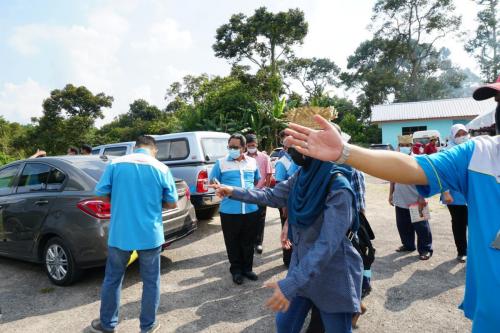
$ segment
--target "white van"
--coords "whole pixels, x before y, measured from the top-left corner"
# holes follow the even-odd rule
[[[435,130],[426,130],[424,131],[417,131],[412,134],[413,143],[419,142],[425,145],[430,142],[431,137],[436,137],[437,139],[436,146],[439,148],[445,145],[442,139],[439,131]]]

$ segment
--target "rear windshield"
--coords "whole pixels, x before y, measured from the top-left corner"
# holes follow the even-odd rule
[[[218,159],[223,157],[227,155],[228,139],[224,138],[205,138],[201,140],[205,160],[214,162]]]
[[[157,147],[158,151],[157,155],[157,159],[161,161],[167,161],[182,160],[188,158],[190,152],[188,142],[186,139],[174,139],[168,140],[157,141]]]
[[[118,147],[113,147],[105,148],[103,154],[103,155],[112,156],[121,156],[126,155],[127,149],[127,147],[125,146],[116,146]]]
[[[94,180],[99,181],[106,167],[109,163],[109,161],[105,162],[101,160],[82,160],[78,161],[72,161],[73,165],[81,170],[94,179]]]

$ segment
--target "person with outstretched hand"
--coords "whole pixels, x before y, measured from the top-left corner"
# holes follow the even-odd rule
[[[324,161],[331,161],[341,164],[345,163],[373,176],[390,181],[405,184],[416,184],[420,194],[427,197],[450,189],[464,194],[468,203],[469,237],[468,259],[464,300],[460,307],[464,312],[465,316],[473,321],[472,333],[497,332],[500,327],[500,316],[498,316],[498,303],[500,296],[500,136],[481,136],[442,152],[433,155],[411,156],[394,152],[369,150],[343,142],[339,133],[328,121],[318,115],[314,117],[320,126],[321,130],[315,130],[292,123],[286,131],[290,143],[302,154]],[[494,97],[498,103],[496,116],[499,120],[500,105],[500,82],[476,90],[474,97],[481,100],[485,96]],[[500,130],[500,125],[497,121],[497,135]]]

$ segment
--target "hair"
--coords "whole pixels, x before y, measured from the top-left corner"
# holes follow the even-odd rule
[[[257,136],[254,134],[247,134],[246,137],[246,142],[247,144],[251,143],[256,142],[258,141]]]
[[[91,154],[92,150],[92,147],[91,146],[87,144],[83,144],[80,149],[81,152],[88,152],[86,153]]]
[[[139,148],[140,147],[152,147],[156,148],[156,141],[152,136],[144,135],[140,135],[136,140],[135,146]]]
[[[246,145],[246,140],[244,136],[241,134],[239,133],[235,133],[231,135],[228,140],[228,144],[231,140],[232,139],[236,139],[240,141],[240,145],[243,147],[247,146]]]
[[[78,155],[79,153],[79,149],[77,147],[71,146],[67,149],[71,152],[73,152]]]

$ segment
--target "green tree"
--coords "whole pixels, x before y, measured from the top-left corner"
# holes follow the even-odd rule
[[[332,60],[325,58],[314,58],[294,58],[290,61],[284,64],[284,68],[283,70],[285,78],[296,80],[301,84],[308,96],[307,99],[310,101],[315,98],[321,97],[325,94],[325,90],[330,86],[339,86],[340,82],[339,77],[341,70]]]
[[[286,12],[271,13],[264,7],[259,7],[250,18],[241,13],[232,15],[229,22],[219,27],[216,32],[216,41],[213,46],[216,56],[230,60],[234,64],[239,64],[244,58],[268,73],[268,79],[272,85],[272,92],[274,97],[278,97],[281,87],[281,80],[278,63],[280,59],[293,55],[293,46],[302,44],[308,30],[308,25],[304,18],[304,13],[298,9],[291,9]]]
[[[376,27],[373,39],[361,43],[353,55],[348,58],[348,72],[341,75],[344,83],[350,88],[354,87],[359,88],[362,92],[358,97],[358,103],[364,110],[363,119],[369,118],[371,106],[382,103],[393,97],[396,102],[413,101],[451,97],[461,86],[467,76],[462,69],[455,67],[449,59],[449,52],[446,48],[436,49],[435,42],[456,32],[461,22],[461,17],[454,14],[455,8],[451,0],[377,0],[373,10],[374,14],[372,27]]]
[[[68,146],[74,145],[78,146],[84,143],[92,143],[95,130],[94,125],[96,119],[105,117],[101,108],[111,107],[114,98],[101,93],[94,95],[87,88],[83,86],[78,87],[68,84],[62,90],[56,89],[51,92],[50,97],[44,100],[43,104],[43,116],[39,118],[34,118],[35,129],[32,133],[32,141],[36,142],[37,146],[45,150],[50,154],[61,154],[65,153]]]
[[[475,32],[475,36],[468,41],[465,46],[465,50],[476,58],[480,67],[483,80],[487,82],[494,82],[500,74],[500,25],[499,0],[476,0],[476,2],[481,9],[477,15],[477,20],[479,24]]]
[[[105,125],[96,132],[97,141],[100,143],[131,141],[135,140],[138,136],[146,134],[166,134],[174,132],[180,129],[179,121],[173,113],[160,110],[157,106],[152,105],[143,99],[139,99],[131,103],[128,112],[117,117],[110,123]]]

